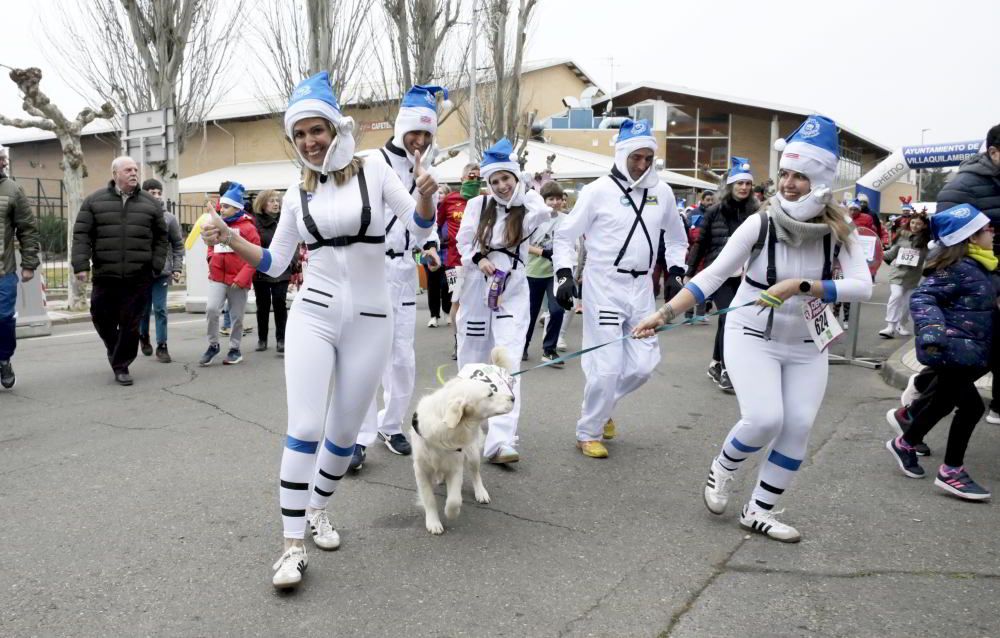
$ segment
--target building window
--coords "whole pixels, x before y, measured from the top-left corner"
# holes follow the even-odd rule
[[[856,182],[862,176],[862,150],[859,148],[853,148],[840,145],[840,156],[838,160],[836,179],[835,190],[848,189],[853,189]]]
[[[695,173],[700,167],[718,171],[724,171],[728,168],[730,147],[730,114],[716,111],[681,105],[669,105],[668,109],[665,157],[665,164],[668,170]]]

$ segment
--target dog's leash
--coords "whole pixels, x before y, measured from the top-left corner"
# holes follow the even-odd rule
[[[598,345],[592,346],[522,370],[511,373],[511,376],[518,376],[531,371],[565,362],[576,358],[599,349],[629,339],[633,339],[632,335],[629,334]],[[698,318],[698,316],[693,316],[675,324],[666,324],[654,330],[654,334],[663,332],[680,327],[686,324],[693,324]],[[744,304],[730,307],[709,313],[702,316],[719,316],[749,306],[754,305],[758,302],[755,300]]]

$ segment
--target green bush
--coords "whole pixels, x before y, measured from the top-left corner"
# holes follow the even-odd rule
[[[41,249],[45,255],[65,255],[67,250],[67,231],[66,220],[60,217],[53,215],[40,216],[38,225],[39,230]]]

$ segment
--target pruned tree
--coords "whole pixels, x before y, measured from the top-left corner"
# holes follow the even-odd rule
[[[505,136],[514,143],[522,166],[525,160],[525,149],[536,114],[523,112],[521,93],[521,79],[524,51],[527,41],[529,23],[539,0],[483,0],[481,13],[489,66],[481,79],[477,69],[476,78],[479,96],[474,107],[476,112],[459,113],[467,127],[471,125],[471,118],[475,115],[478,121],[476,147],[482,149]]]
[[[174,108],[177,153],[182,152],[186,140],[202,126],[209,112],[231,86],[222,84],[234,44],[240,40],[229,32],[231,24],[240,24],[246,0],[232,0],[224,4],[211,0],[93,0],[83,4],[82,15],[66,12],[63,18],[63,30],[51,30],[50,41],[70,66],[73,72],[65,74],[67,81],[84,96],[95,94],[112,105],[120,115],[166,108]],[[176,161],[153,164],[153,168],[165,180],[168,193],[175,195]]]
[[[71,238],[76,216],[83,201],[83,186],[87,173],[81,142],[82,129],[96,118],[111,119],[116,115],[111,102],[105,102],[99,109],[83,108],[72,121],[59,109],[39,87],[43,72],[35,67],[24,69],[11,69],[9,77],[16,84],[22,95],[22,108],[32,119],[12,118],[0,114],[0,124],[20,128],[36,128],[53,133],[59,141],[63,156],[60,165],[63,171],[63,184],[66,194],[68,210],[67,219],[67,238]],[[87,300],[81,293],[78,280],[70,276],[68,299],[70,308],[79,309]]]
[[[287,100],[295,86],[304,78],[324,70],[330,73],[334,91],[342,103],[350,100],[371,49],[361,46],[366,31],[365,25],[376,0],[303,0],[295,3],[282,1],[269,4],[265,12],[266,19],[257,24],[255,54],[267,72],[272,88],[276,88],[282,100]],[[276,111],[285,108],[282,102],[276,105]]]

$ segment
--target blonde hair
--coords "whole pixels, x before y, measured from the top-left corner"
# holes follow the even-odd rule
[[[849,250],[852,229],[851,225],[847,222],[848,215],[847,211],[836,205],[828,204],[817,219],[821,222],[829,226],[836,239]]]
[[[252,208],[254,214],[258,215],[265,214],[268,203],[272,198],[276,197],[281,201],[282,193],[278,190],[269,189],[260,192],[254,200]]]

